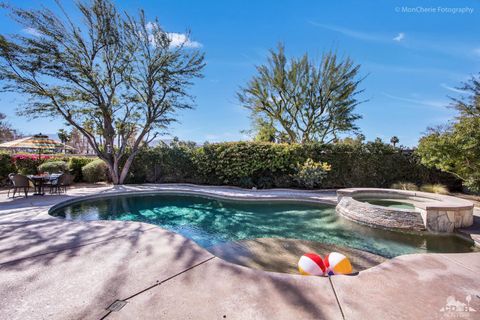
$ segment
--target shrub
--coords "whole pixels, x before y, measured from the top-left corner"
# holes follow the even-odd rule
[[[75,182],[79,182],[84,180],[83,179],[82,168],[93,161],[97,159],[95,158],[79,157],[72,157],[68,159],[68,168],[71,173],[75,176]]]
[[[38,166],[47,160],[54,158],[48,155],[41,155],[40,157],[36,154],[17,154],[12,157],[18,173],[26,175],[29,174],[36,174]]]
[[[194,154],[197,148],[194,142],[183,142],[175,140],[168,145],[163,143],[153,148],[144,147],[140,150],[132,164],[129,174],[127,178],[127,183],[164,182],[182,182],[199,183],[199,175],[196,167],[194,163]]]
[[[0,153],[0,185],[2,185],[6,180],[8,176],[8,174],[13,173],[16,171],[14,164],[10,155],[11,154],[5,153]]]
[[[92,161],[84,166],[82,169],[83,180],[90,183],[95,183],[101,181],[105,181],[107,177],[107,167],[104,161],[100,159],[99,159]]]
[[[412,191],[416,191],[418,190],[418,186],[416,184],[409,182],[398,182],[393,184],[392,184],[390,188],[392,189],[407,190]]]
[[[480,194],[480,174],[478,173],[475,174],[465,180],[464,185],[466,187],[466,191],[468,192],[472,192],[478,194]]]
[[[295,172],[297,163],[303,163],[306,159],[300,146],[296,144],[280,144],[257,142],[228,142],[230,143],[207,144],[195,150],[194,157],[194,163],[200,176],[205,183],[212,184],[227,184],[248,187],[245,183],[251,184],[262,188],[269,186],[277,186],[275,182],[275,177],[289,176]],[[290,176],[288,184],[293,184],[293,178]]]
[[[439,184],[425,184],[420,187],[420,190],[426,192],[441,194],[447,194],[449,193],[448,189],[445,185]]]
[[[422,165],[417,155],[380,142],[374,142],[350,144],[342,143],[326,145],[316,143],[308,144],[281,144],[261,142],[233,142],[209,144],[209,143],[197,148],[194,144],[177,141],[169,145],[163,145],[152,148],[143,148],[135,159],[128,179],[128,183],[159,182],[187,182],[201,184],[229,185],[245,187],[272,188],[307,187],[306,183],[300,181],[296,175],[300,172],[298,164],[305,165],[307,158],[316,163],[328,163],[332,168],[326,175],[314,182],[315,187],[326,188],[375,187],[387,188],[399,181],[409,181],[415,185],[442,183],[448,186],[450,190],[461,190],[461,181],[450,174]]]
[[[297,164],[297,171],[294,176],[294,179],[298,182],[301,187],[312,188],[319,185],[326,176],[331,169],[331,167],[328,163],[324,162],[316,162],[309,157],[303,164]]]
[[[57,173],[63,173],[68,171],[68,166],[66,162],[64,161],[60,161],[56,160],[58,161],[47,161],[43,163],[38,167],[38,171],[40,172]]]

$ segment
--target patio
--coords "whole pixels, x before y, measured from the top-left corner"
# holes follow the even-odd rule
[[[68,194],[7,200],[5,192],[0,193],[0,314],[7,319],[63,319],[67,318],[100,319],[164,318],[221,319],[343,319],[378,319],[387,318],[406,319],[443,318],[447,298],[453,296],[460,302],[466,303],[466,296],[471,295],[470,306],[480,312],[479,286],[480,253],[454,254],[420,254],[403,256],[393,259],[353,276],[335,276],[330,278],[306,277],[260,271],[228,263],[214,256],[191,241],[155,226],[141,223],[113,221],[71,222],[51,217],[47,212],[50,207],[62,201],[84,195],[135,191],[176,190],[214,194],[226,197],[297,198],[335,202],[335,192],[307,192],[286,190],[264,191],[248,191],[235,188],[182,185],[136,185],[113,188],[107,185],[91,186],[83,185],[70,190]],[[476,208],[475,226],[468,231],[478,237],[479,213]]]

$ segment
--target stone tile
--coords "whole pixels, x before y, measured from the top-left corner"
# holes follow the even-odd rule
[[[54,204],[77,196],[137,191],[152,192],[163,190],[179,192],[188,191],[227,197],[268,199],[287,198],[328,201],[335,201],[335,192],[314,192],[294,190],[249,190],[225,187],[174,185],[96,186],[92,188],[83,187],[70,190],[68,195],[9,200],[0,199],[0,264],[0,313],[0,319],[97,319],[106,314],[105,308],[117,299],[124,299],[152,286],[153,288],[131,298],[126,306],[108,317],[129,319],[146,318],[177,318],[210,319],[215,318],[240,319],[341,319],[341,315],[328,279],[324,278],[292,276],[249,269],[226,263],[210,254],[184,238],[159,228],[135,222],[98,221],[92,222],[70,222],[48,216],[46,210]],[[466,294],[472,294],[472,307],[480,311],[477,296],[479,286],[479,253],[449,255],[416,255],[400,257],[354,276],[336,276],[332,278],[347,319],[424,319],[436,318],[448,295],[454,295],[457,300],[464,301]],[[154,285],[204,261],[208,261],[159,285]],[[479,222],[467,231],[477,238]]]
[[[106,313],[105,308],[115,300],[130,296],[213,256],[185,238],[158,228],[140,233],[135,236],[125,237],[19,261],[0,266],[0,315],[4,319],[98,319]]]
[[[92,243],[96,243],[114,238],[136,235],[140,232],[157,227],[152,225],[135,222],[109,221],[73,222],[47,216],[41,220],[41,218],[25,221],[0,222],[1,229],[0,238],[0,264],[15,260],[80,246]]]
[[[130,299],[125,307],[118,312],[112,312],[106,319],[238,319],[342,319],[341,314],[328,279],[323,277],[305,277],[259,271],[250,269],[227,263],[217,257],[150,290]]]
[[[467,254],[461,253],[441,254],[441,256],[448,260],[452,262],[452,266],[453,265],[457,264],[476,273],[480,278],[480,252],[475,252]]]
[[[457,300],[466,303],[465,299],[468,294],[473,298],[470,304],[475,310],[480,310],[480,299],[477,295],[480,287],[480,278],[478,274],[453,263],[440,254],[431,254],[429,255],[410,255],[398,257],[382,264],[362,272],[357,276],[335,276],[331,278],[346,319],[445,319],[445,314],[439,310],[445,306],[448,297],[453,296]],[[474,259],[479,255],[466,254],[460,256],[468,256]]]

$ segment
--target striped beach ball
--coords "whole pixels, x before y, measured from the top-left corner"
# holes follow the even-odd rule
[[[319,276],[323,275],[326,269],[323,261],[321,256],[314,253],[306,253],[299,259],[298,263],[298,267],[300,274],[304,275],[308,275]]]
[[[325,257],[324,262],[326,269],[327,274],[330,275],[344,274],[348,274],[352,273],[352,266],[350,262],[347,257],[340,253],[336,252],[332,252]]]

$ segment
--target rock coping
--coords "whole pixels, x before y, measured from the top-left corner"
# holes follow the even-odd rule
[[[351,188],[345,189],[337,190],[337,197],[338,203],[336,209],[338,213],[347,218],[354,221],[376,227],[391,229],[419,231],[427,231],[435,233],[452,233],[457,229],[471,226],[473,223],[473,211],[474,205],[470,201],[450,196],[423,192],[391,189],[363,188]],[[366,198],[382,200],[399,200],[413,205],[414,209],[404,209],[381,206],[359,201],[362,198]]]

